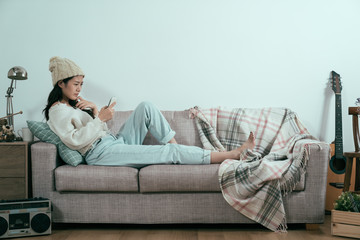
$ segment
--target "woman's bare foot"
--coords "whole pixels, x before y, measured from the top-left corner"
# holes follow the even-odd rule
[[[243,148],[253,150],[255,146],[255,137],[253,133],[254,132],[250,132],[249,136],[247,140],[241,147],[245,147]]]
[[[240,159],[240,155],[243,154],[241,153],[247,149],[253,150],[255,146],[255,138],[253,132],[250,132],[249,136],[246,142],[238,148],[231,151],[232,152],[234,153],[235,159]]]
[[[211,157],[210,162],[213,163],[220,163],[227,159],[240,159],[240,156],[244,150],[249,149],[251,150],[254,149],[255,145],[255,138],[253,132],[250,132],[250,134],[247,140],[243,145],[238,148],[231,151],[225,152],[211,152]]]

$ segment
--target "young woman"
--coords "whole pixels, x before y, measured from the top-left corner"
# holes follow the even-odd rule
[[[254,145],[254,137],[251,132],[248,139],[240,148],[226,152],[213,152],[197,147],[178,144],[174,138],[175,134],[159,110],[152,104],[148,102],[143,102],[138,105],[116,136],[109,133],[106,122],[113,118],[115,102],[108,107],[104,107],[99,110],[95,104],[79,96],[84,80],[84,72],[72,61],[66,58],[54,57],[50,59],[49,69],[52,74],[53,88],[49,95],[47,106],[43,111],[49,126],[69,148],[79,151],[85,158],[88,165],[103,165],[120,166],[141,167],[152,164],[201,164],[220,163],[226,159],[239,159],[242,152],[247,148],[252,149]],[[163,145],[141,145],[148,131]]]

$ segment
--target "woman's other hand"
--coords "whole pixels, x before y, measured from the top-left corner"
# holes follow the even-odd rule
[[[78,101],[75,106],[80,109],[82,110],[91,109],[94,115],[96,116],[98,114],[98,110],[96,105],[93,103],[84,99],[80,96],[78,97]]]
[[[112,103],[108,108],[108,106],[104,106],[100,111],[98,117],[101,121],[106,122],[112,119],[114,114],[114,110],[113,107],[115,106],[116,102]]]

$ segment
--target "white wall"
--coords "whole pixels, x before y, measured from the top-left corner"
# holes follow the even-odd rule
[[[80,65],[86,74],[83,95],[101,106],[107,103],[109,98],[114,95],[118,98],[117,110],[131,110],[142,100],[153,101],[161,110],[184,110],[196,105],[203,107],[225,106],[230,107],[287,107],[297,112],[301,119],[313,135],[329,143],[335,137],[335,96],[328,84],[329,73],[334,70],[342,76],[343,86],[342,96],[344,135],[344,150],[352,150],[351,119],[347,114],[347,108],[354,105],[356,98],[360,97],[359,65],[360,61],[360,1],[354,0],[251,0],[184,0],[139,0],[135,1],[113,0],[94,1],[78,0],[51,1],[47,0],[0,0],[0,95],[0,116],[6,116],[6,91],[10,84],[7,73],[10,68],[17,65],[23,66],[29,73],[28,81],[19,81],[13,94],[14,112],[23,110],[25,114],[15,116],[15,129],[26,126],[26,120],[43,120],[42,110],[52,86],[48,64],[51,56],[60,56],[70,58]]]

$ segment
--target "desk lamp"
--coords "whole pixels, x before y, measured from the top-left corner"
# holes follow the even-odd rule
[[[15,89],[16,87],[16,80],[26,80],[27,78],[27,72],[24,68],[19,66],[14,66],[16,67],[12,67],[8,72],[8,78],[11,79],[11,84],[7,91],[7,96],[6,94],[7,102],[7,109],[6,113],[7,115],[8,125],[13,127],[14,126],[13,115],[14,117],[13,109],[12,98],[13,96],[11,95],[13,91],[14,88],[13,87],[14,79],[15,81]]]

